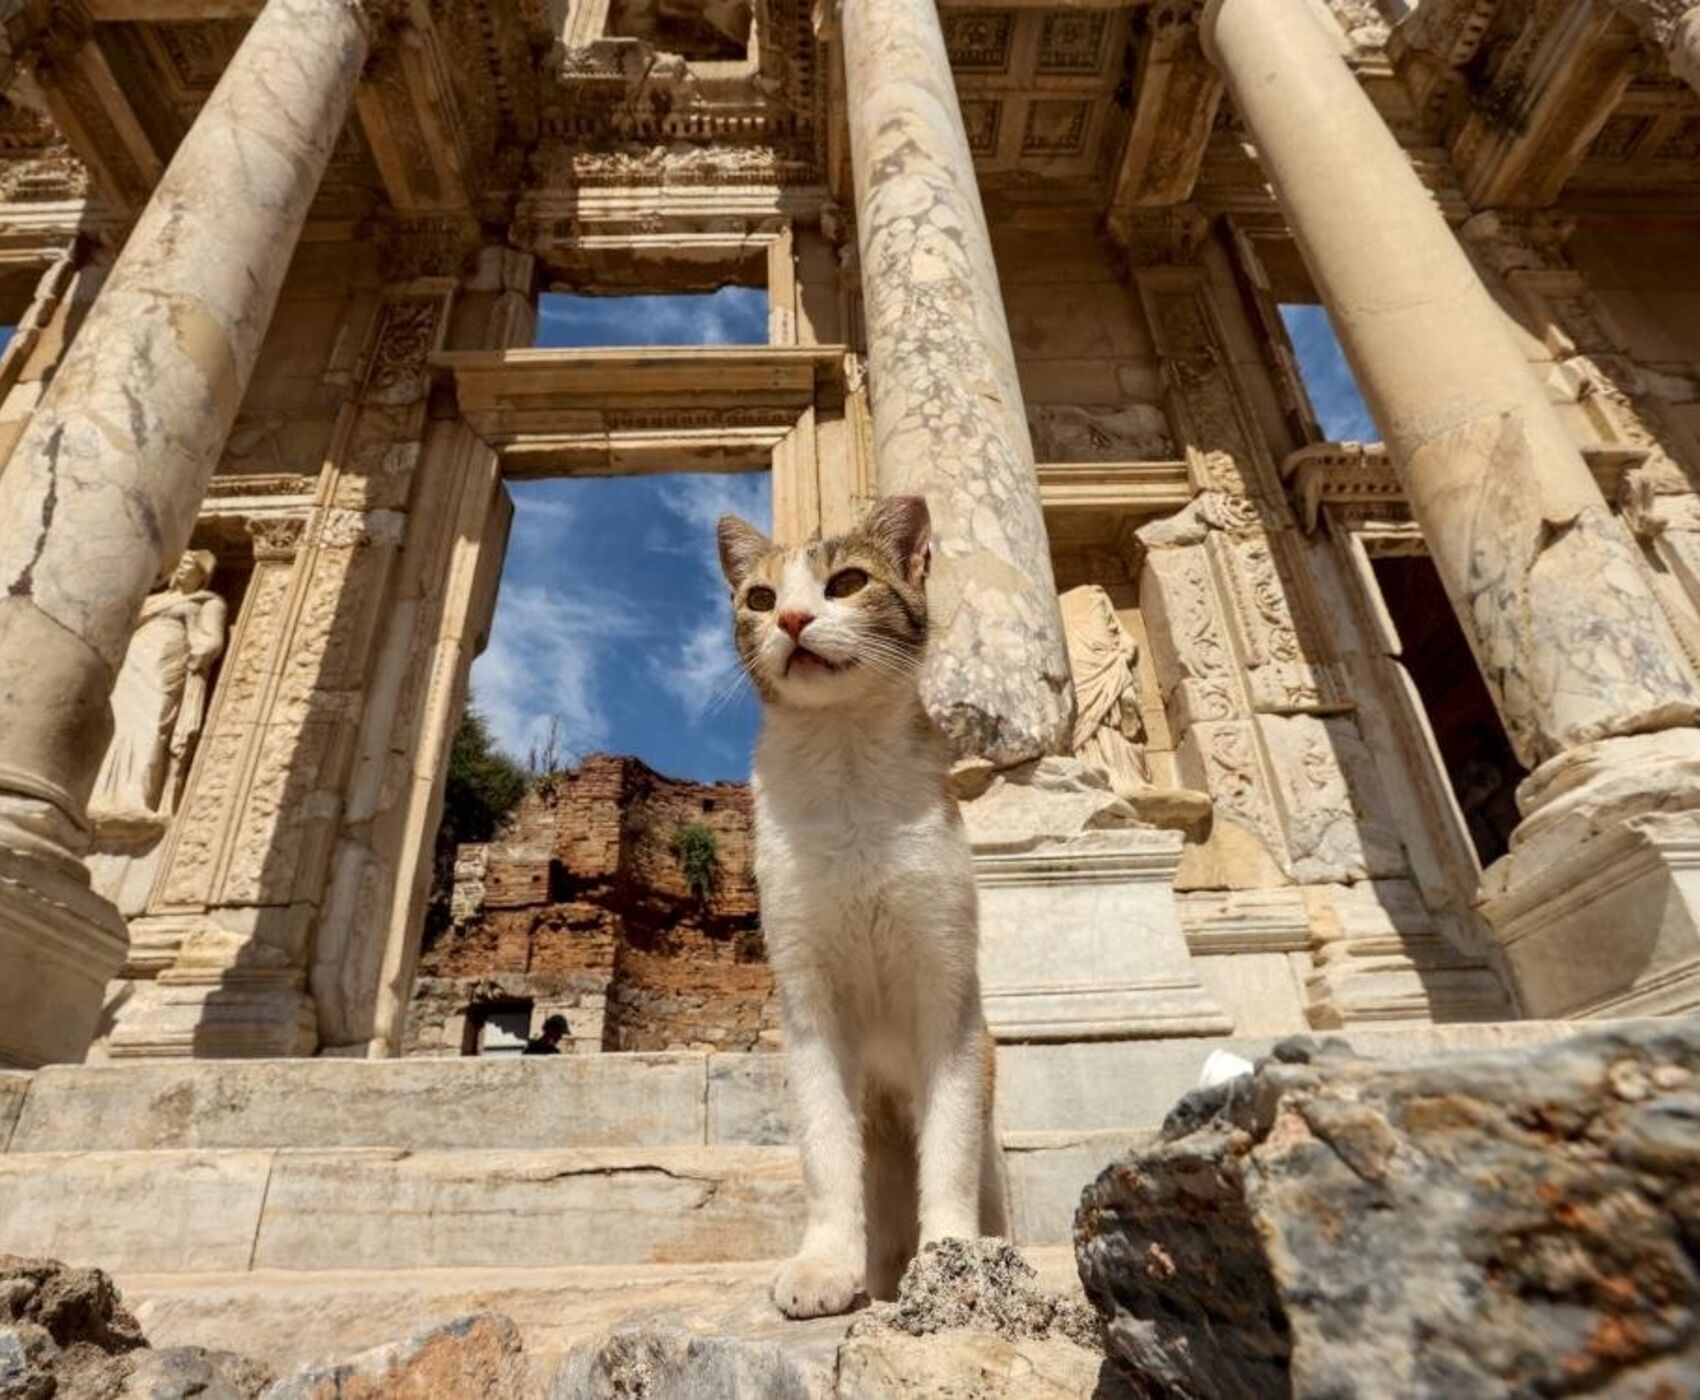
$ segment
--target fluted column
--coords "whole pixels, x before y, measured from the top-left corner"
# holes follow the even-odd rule
[[[1613,6],[1635,22],[1664,54],[1674,75],[1700,93],[1700,0],[1609,0]]]
[[[923,493],[931,506],[935,531],[932,597],[936,639],[923,680],[923,699],[962,757],[978,757],[1003,768],[1068,749],[1073,698],[1030,438],[985,218],[934,0],[842,0],[840,11],[867,337],[877,479],[881,494]]]
[[[0,905],[45,882],[76,882],[86,838],[85,805],[111,731],[108,698],[140,605],[166,563],[185,548],[203,495],[245,392],[308,209],[345,120],[369,46],[368,22],[359,0],[268,0],[174,156],[0,478],[0,854],[6,865]],[[30,982],[5,934],[24,916],[0,906],[0,983]],[[53,1013],[87,1034],[99,1005],[67,994]],[[115,960],[94,979],[96,989],[117,970]]]
[[[1203,19],[1206,49],[1220,66],[1397,467],[1414,512],[1521,760],[1531,768],[1588,741],[1688,725],[1700,717],[1700,690],[1629,541],[1615,520],[1582,456],[1512,340],[1500,313],[1393,135],[1307,7],[1256,0],[1211,0]]]

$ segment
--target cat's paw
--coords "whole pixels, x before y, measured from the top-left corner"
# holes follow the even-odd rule
[[[862,1282],[858,1270],[832,1260],[800,1255],[785,1262],[776,1273],[772,1287],[773,1301],[785,1315],[794,1320],[840,1314],[851,1311],[862,1291]]]

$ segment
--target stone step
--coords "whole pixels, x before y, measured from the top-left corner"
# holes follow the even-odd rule
[[[538,1149],[781,1144],[787,1139],[782,1057],[762,1054],[622,1054],[561,1058],[225,1061],[163,1061],[51,1067],[29,1074],[0,1072],[0,1148],[16,1152],[387,1147],[444,1152],[473,1146]],[[1217,1047],[1254,1059],[1271,1048],[1272,1036],[1141,1041],[1010,1044],[998,1049],[998,1121],[1005,1131],[1046,1132],[1156,1128],[1179,1097],[1196,1085],[1203,1060]],[[1356,1028],[1346,1037],[1365,1056],[1404,1061],[1446,1051],[1538,1043],[1576,1032],[1574,1022],[1529,1022]]]
[[[237,1350],[283,1369],[344,1357],[470,1313],[496,1311],[512,1318],[520,1328],[529,1356],[545,1377],[569,1347],[637,1316],[676,1319],[688,1328],[746,1336],[795,1334],[820,1325],[787,1323],[765,1300],[774,1260],[731,1263],[418,1270],[390,1269],[173,1274],[118,1272],[117,1283],[153,1345]],[[1079,1295],[1072,1247],[1060,1245],[1023,1250],[1045,1288]]]
[[[546,1267],[600,1264],[700,1264],[783,1257],[800,1239],[803,1205],[797,1157],[793,1147],[706,1147],[412,1151],[386,1148],[157,1150],[145,1152],[9,1153],[0,1156],[0,1253],[40,1255],[114,1271],[169,1273],[461,1267]],[[1080,1192],[1099,1170],[1145,1136],[1125,1131],[1007,1135],[1006,1148],[1014,1238],[1022,1245],[1067,1242]]]

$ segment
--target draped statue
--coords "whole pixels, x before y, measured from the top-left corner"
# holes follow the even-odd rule
[[[1059,597],[1077,706],[1071,747],[1078,758],[1105,774],[1119,796],[1129,797],[1150,786],[1151,778],[1141,747],[1146,735],[1138,703],[1137,645],[1121,625],[1107,591],[1096,585],[1083,585]]]
[[[1130,803],[1143,819],[1160,826],[1189,829],[1210,815],[1210,798],[1202,792],[1154,785],[1143,747],[1147,737],[1139,704],[1138,645],[1123,627],[1108,593],[1098,585],[1083,585],[1063,593],[1059,598],[1077,707],[1071,746],[1077,758],[1105,775],[1116,794]]]
[[[181,557],[166,587],[145,599],[111,697],[115,729],[90,801],[90,813],[98,825],[130,821],[158,824],[171,817],[205,717],[210,669],[226,642],[226,604],[208,587],[216,561],[209,551],[188,551]]]

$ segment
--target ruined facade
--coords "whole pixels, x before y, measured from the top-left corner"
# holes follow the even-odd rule
[[[1370,1059],[1550,1041],[1591,1022],[1700,1009],[1700,4],[1680,0],[0,0],[0,456],[0,1249],[113,1269],[154,1337],[303,1361],[495,1306],[547,1353],[653,1299],[723,1317],[798,1240],[801,1193],[777,1056],[678,1027],[679,958],[627,938],[635,1000],[596,990],[624,945],[607,917],[621,889],[674,913],[691,900],[672,850],[620,831],[563,854],[548,820],[486,866],[483,933],[528,967],[555,958],[569,1017],[675,1028],[548,1061],[455,1055],[468,1000],[413,1036],[433,979],[457,978],[453,937],[422,947],[447,754],[497,599],[515,480],[668,471],[771,472],[779,536],[843,529],[880,493],[926,492],[936,527],[927,705],[951,741],[980,884],[984,986],[1014,1243],[1065,1271],[1082,1186],[1153,1133],[1217,1047],[1254,1057],[1292,1031],[1341,1030]],[[532,349],[542,293],[703,292],[734,283],[767,291],[766,345],[640,349]],[[1298,370],[1289,319],[1325,307],[1377,424],[1376,442],[1328,441]],[[596,780],[650,788],[670,829],[685,799],[629,768]],[[1610,1092],[1656,1117],[1664,1101],[1613,1064]],[[725,976],[766,976],[739,956],[747,925],[713,944]],[[1587,1198],[1545,1198],[1537,1210],[1598,1220]],[[727,923],[749,919],[749,886],[724,884]]]
[[[936,638],[923,693],[952,742],[982,871],[988,1011],[1006,1042],[1200,1038],[1324,1027],[1662,1013],[1700,1006],[1700,926],[1690,874],[1700,800],[1700,443],[1700,120],[1694,11],[1675,0],[1326,0],[967,5],[910,0],[681,5],[482,0],[12,0],[4,8],[0,309],[17,327],[0,367],[0,1060],[394,1054],[401,1048],[415,975],[446,750],[497,593],[513,479],[673,470],[772,471],[778,534],[840,529],[878,492],[925,491],[937,522]],[[540,291],[692,291],[736,283],[768,290],[767,346],[531,350]],[[1326,306],[1385,441],[1325,442],[1297,372],[1282,307]],[[144,768],[140,805],[90,802],[115,744]],[[1083,652],[1056,600],[1088,588],[1082,616],[1103,634]],[[1092,735],[1075,726],[1080,666],[1093,668]],[[208,565],[166,585],[186,550]]]
[[[746,1052],[777,1044],[777,1006],[759,932],[748,788],[740,784],[707,785],[664,778],[634,758],[597,755],[566,772],[552,774],[527,795],[491,843],[464,843],[457,847],[445,927],[428,925],[401,1053],[413,1055],[457,1055],[512,1049],[519,1027],[536,1036],[551,1015],[565,1015],[571,1032],[562,1053],[681,1050]],[[479,1036],[494,1021],[506,1035],[500,1048]]]

